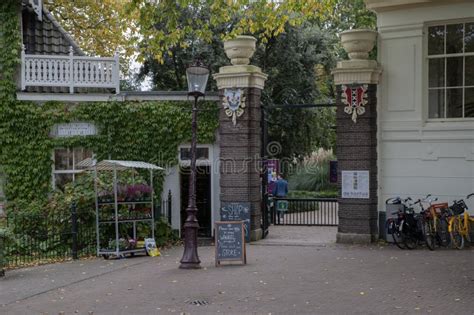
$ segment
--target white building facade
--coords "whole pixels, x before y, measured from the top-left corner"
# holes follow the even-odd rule
[[[378,61],[384,70],[378,87],[378,132],[377,136],[379,209],[385,209],[385,199],[395,196],[409,196],[416,198],[429,194],[446,201],[464,198],[468,194],[474,192],[474,1],[404,0],[387,1],[379,0],[366,0],[367,7],[377,13],[378,41]],[[473,215],[474,202],[473,198],[467,203]]]

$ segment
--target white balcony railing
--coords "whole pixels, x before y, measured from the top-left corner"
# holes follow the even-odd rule
[[[96,57],[74,56],[72,47],[71,46],[69,55],[34,55],[26,54],[24,46],[21,55],[21,87],[24,91],[28,86],[47,87],[68,87],[71,94],[74,93],[74,88],[114,88],[118,95],[120,91],[119,66],[119,58],[117,53],[112,57]]]

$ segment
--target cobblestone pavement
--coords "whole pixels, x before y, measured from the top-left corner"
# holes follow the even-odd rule
[[[96,259],[11,271],[0,282],[0,314],[214,314],[218,313],[233,314],[392,314],[474,314],[474,252],[473,248],[460,251],[443,249],[432,252],[422,248],[412,251],[403,251],[391,246],[380,245],[366,246],[347,246],[330,243],[325,245],[303,246],[276,245],[268,246],[248,245],[248,264],[214,268],[214,248],[210,246],[198,248],[203,268],[199,270],[178,270],[183,248],[174,248],[164,251],[159,258],[140,257],[123,260],[109,261]]]
[[[310,226],[288,226],[283,225],[279,226],[270,226],[270,232],[266,238],[255,243],[255,245],[287,245],[306,246],[327,244],[334,244],[336,241],[337,227],[327,226],[316,227]]]

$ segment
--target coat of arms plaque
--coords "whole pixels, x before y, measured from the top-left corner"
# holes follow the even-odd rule
[[[232,119],[233,124],[236,125],[237,117],[243,116],[245,105],[245,100],[246,98],[242,89],[224,89],[224,99],[223,104],[226,116],[233,118]]]
[[[357,121],[357,117],[365,113],[365,108],[364,106],[368,103],[367,99],[367,95],[368,85],[363,85],[354,87],[350,87],[342,84],[342,102],[346,105],[344,108],[344,112],[352,116],[352,120],[356,123]]]

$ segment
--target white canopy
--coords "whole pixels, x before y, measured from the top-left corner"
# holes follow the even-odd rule
[[[132,168],[136,168],[156,170],[164,170],[163,168],[153,164],[145,162],[139,161],[135,161],[113,160],[104,160],[99,162],[94,165],[93,160],[89,158],[80,162],[75,166],[84,167],[89,169],[106,170],[122,170]]]

